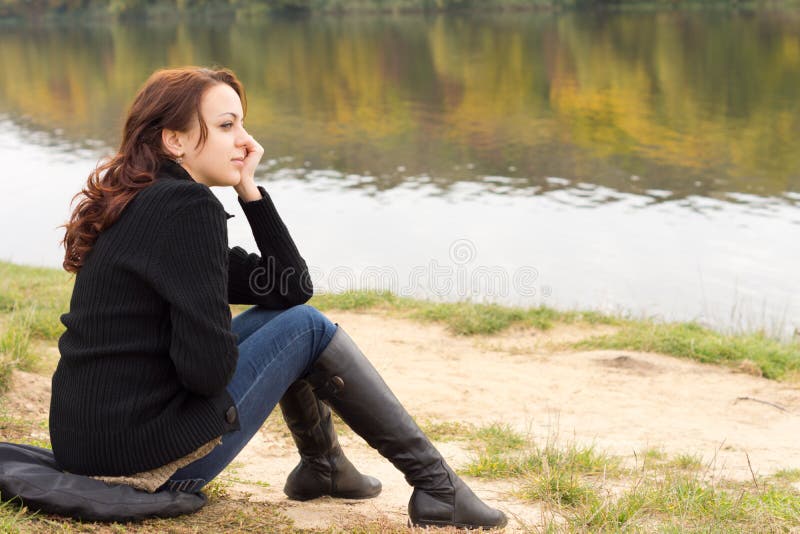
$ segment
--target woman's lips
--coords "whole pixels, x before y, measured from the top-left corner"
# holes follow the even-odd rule
[[[241,159],[233,159],[231,160],[233,164],[239,166],[243,166],[244,164],[244,160],[243,158]]]

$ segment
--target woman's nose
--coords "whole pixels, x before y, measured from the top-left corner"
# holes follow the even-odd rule
[[[247,132],[244,128],[241,128],[236,138],[236,141],[237,145],[242,145],[246,144],[249,138],[249,134]]]

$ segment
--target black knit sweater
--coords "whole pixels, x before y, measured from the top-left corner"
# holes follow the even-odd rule
[[[187,455],[215,437],[239,428],[238,417],[226,387],[234,374],[238,358],[237,337],[231,330],[230,303],[255,304],[272,309],[282,309],[306,302],[313,294],[307,267],[263,186],[258,186],[263,199],[250,202],[239,200],[262,256],[227,246],[226,211],[207,185],[196,183],[182,167],[165,159],[157,173],[155,182],[137,194],[114,224],[101,233],[76,277],[68,312],[60,317],[66,328],[58,343],[61,357],[52,380],[50,432],[54,455],[62,468],[72,473],[111,476],[131,474],[156,468]]]

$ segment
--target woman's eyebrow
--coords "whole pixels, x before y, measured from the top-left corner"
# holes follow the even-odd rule
[[[230,115],[231,115],[235,118],[237,118],[239,117],[238,114],[237,114],[233,112],[224,112],[217,116]]]

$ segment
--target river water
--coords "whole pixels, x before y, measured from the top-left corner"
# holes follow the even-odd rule
[[[156,68],[189,64],[229,66],[241,77],[248,91],[247,127],[267,150],[257,178],[269,191],[308,262],[318,291],[372,287],[423,298],[601,310],[674,320],[695,320],[725,331],[762,330],[787,337],[800,325],[800,246],[800,15],[792,13],[670,12],[634,14],[577,13],[450,16],[324,17],[296,20],[271,19],[70,28],[3,28],[0,38],[0,258],[25,264],[59,266],[64,252],[58,245],[71,201],[98,160],[115,150],[125,109],[143,80]],[[229,240],[255,251],[255,244],[232,190],[214,189],[230,213]]]

